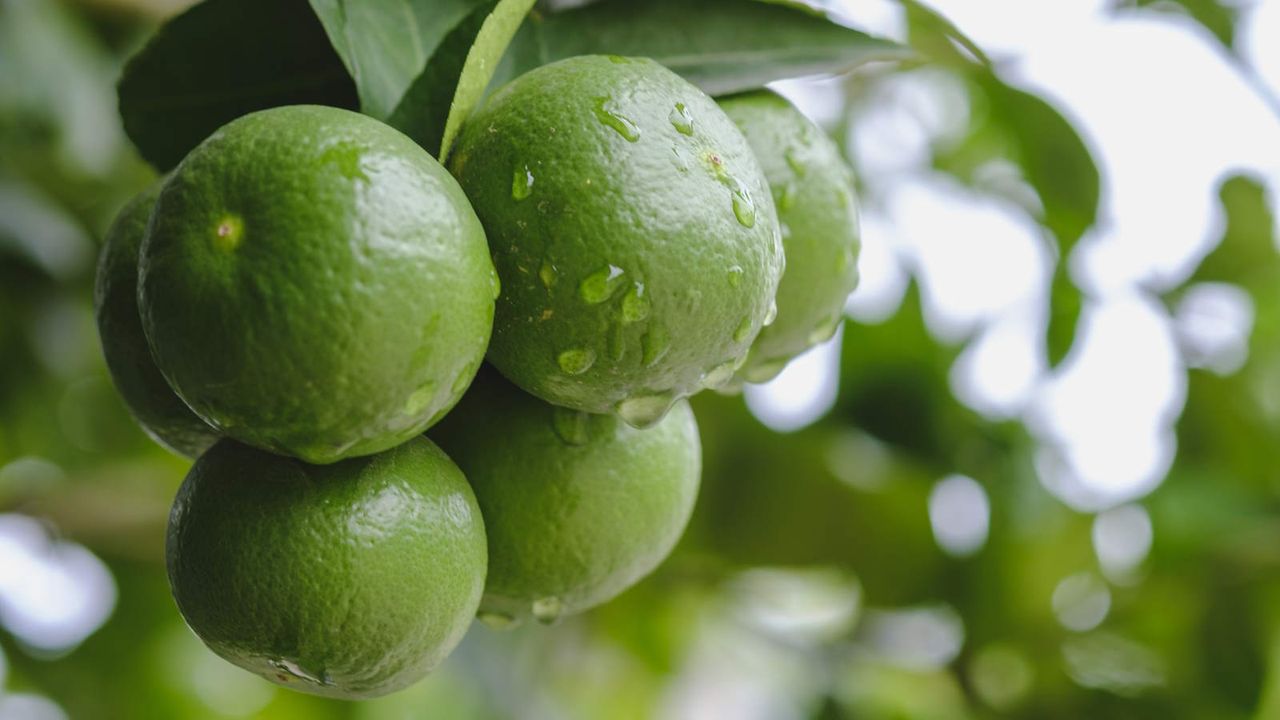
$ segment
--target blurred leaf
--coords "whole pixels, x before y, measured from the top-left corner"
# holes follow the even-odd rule
[[[897,0],[905,9],[909,34],[909,44],[933,60],[949,61],[963,65],[975,63],[989,67],[990,61],[980,46],[964,33],[946,17],[917,0]]]
[[[469,51],[456,84],[456,91],[450,104],[439,151],[441,161],[445,160],[449,150],[463,123],[481,99],[513,37],[534,4],[534,0],[500,0],[484,21]]]
[[[127,133],[145,158],[163,172],[172,168],[197,144],[225,123],[253,111],[281,105],[313,103],[355,109],[358,101],[354,84],[306,0],[207,0],[165,24],[141,52],[131,59],[119,84],[120,110]]]
[[[509,80],[527,70],[570,56],[600,53],[652,57],[714,96],[755,88],[774,80],[805,75],[842,72],[871,61],[907,59],[912,53],[902,46],[831,22],[805,10],[748,0],[704,0],[693,4],[682,0],[607,0],[549,15],[534,14],[517,37],[499,80]]]
[[[1074,343],[1083,309],[1083,297],[1080,291],[1070,280],[1065,261],[1059,261],[1052,278],[1049,294],[1049,319],[1047,329],[1047,359],[1050,367],[1057,367],[1067,356]]]
[[[1221,241],[1201,262],[1191,280],[1195,282],[1230,282],[1244,285],[1254,293],[1256,302],[1265,302],[1280,274],[1280,253],[1276,248],[1277,231],[1272,209],[1269,205],[1265,188],[1259,179],[1244,175],[1235,175],[1223,181],[1217,193],[1226,216],[1227,224]]]
[[[1096,222],[1101,189],[1100,174],[1090,150],[1072,123],[1044,98],[1008,85],[990,70],[976,70],[967,74],[976,107],[968,135],[954,146],[941,148],[936,153],[935,164],[972,184],[993,161],[1013,162],[1040,199],[1039,220],[1056,238],[1058,263],[1051,286],[1047,344],[1050,366],[1056,366],[1067,354],[1073,341],[1083,303],[1081,293],[1070,281],[1067,264],[1078,240]]]
[[[362,112],[385,120],[400,103],[407,90],[442,46],[446,37],[453,32],[481,7],[493,4],[488,0],[310,0],[310,4],[321,21],[330,40],[355,82]]]
[[[1218,0],[1116,0],[1112,10],[1119,11],[1141,8],[1164,12],[1182,13],[1192,18],[1212,34],[1226,49],[1234,48],[1235,29],[1241,13],[1241,6],[1237,3],[1225,3]]]

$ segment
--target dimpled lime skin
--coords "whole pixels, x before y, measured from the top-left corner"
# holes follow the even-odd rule
[[[163,186],[141,251],[139,301],[144,327],[158,366],[182,399],[201,417],[226,435],[250,445],[320,464],[390,448],[420,433],[455,404],[481,362],[490,333],[497,282],[480,224],[453,177],[409,138],[376,120],[343,109],[291,105],[250,114],[227,124],[190,153]]]
[[[137,302],[138,261],[139,249],[160,187],[158,183],[136,197],[123,208],[106,234],[97,269],[94,298],[96,320],[105,361],[114,383],[134,417],[149,436],[168,449],[190,458],[196,458],[218,439],[216,432],[189,409],[173,391],[155,364],[142,327]]]
[[[468,395],[431,434],[464,471],[479,501],[489,539],[490,567],[481,611],[495,618],[519,620],[533,614],[546,622],[608,601],[657,568],[675,546],[691,515],[700,482],[701,448],[696,421],[687,401],[679,401],[659,423],[645,430],[634,429],[611,415],[596,415],[555,407],[521,391],[492,372],[482,371]]]
[[[498,91],[467,125],[449,163],[484,224],[503,285],[488,360],[521,388],[554,404],[597,413],[615,412],[637,427],[655,422],[674,400],[729,379],[768,316],[784,262],[775,209],[764,178],[743,136],[709,96],[652,60],[582,55],[532,70]]]
[[[347,699],[374,697],[400,689],[423,677],[452,651],[470,625],[482,594],[487,562],[484,526],[474,496],[458,468],[430,441],[421,437],[383,453],[319,467],[224,440],[197,460],[179,491],[169,519],[166,548],[167,568],[174,599],[190,627],[213,651],[229,661],[278,684],[312,694]]]
[[[782,229],[787,269],[777,292],[777,317],[755,340],[748,360],[738,375],[750,382],[763,382],[777,375],[791,358],[832,336],[842,321],[845,302],[858,283],[857,259],[860,248],[859,215],[852,174],[836,145],[827,134],[782,97],[770,91],[762,90],[721,99],[719,104],[744,133],[762,167],[772,189]]]

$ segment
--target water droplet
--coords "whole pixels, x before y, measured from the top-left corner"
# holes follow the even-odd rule
[[[560,617],[563,611],[563,604],[559,598],[553,597],[546,597],[534,601],[531,610],[534,617],[538,622],[547,625],[555,623]]]
[[[436,385],[431,382],[427,382],[410,394],[404,405],[403,410],[404,414],[411,415],[417,415],[429,405],[436,392]]]
[[[670,393],[653,393],[655,394],[640,395],[628,398],[618,403],[615,407],[615,411],[619,417],[631,426],[641,429],[649,427],[657,423],[664,417],[674,402],[674,396]]]
[[[807,165],[801,158],[798,150],[794,147],[787,150],[785,154],[786,161],[794,173],[799,177],[804,177],[807,172]]]
[[[689,172],[689,161],[687,155],[677,146],[673,146],[672,149],[676,159],[676,167],[681,172]]]
[[[743,389],[743,380],[739,377],[735,376],[731,381],[713,389],[718,394],[722,396],[736,396],[741,394]]]
[[[557,269],[551,262],[544,260],[541,265],[538,275],[543,285],[548,289],[552,289],[557,283],[559,274]]]
[[[285,658],[269,659],[267,663],[277,670],[281,671],[284,675],[278,677],[282,680],[296,679],[319,685],[330,685],[332,681],[326,672],[314,673],[304,669],[298,662]]]
[[[612,63],[617,64],[628,64],[632,61],[630,59],[616,54],[610,54],[606,56]]]
[[[831,317],[819,322],[810,332],[807,339],[810,345],[815,345],[824,342],[834,336],[834,335],[841,325],[843,318],[841,313],[837,312]]]
[[[645,293],[645,287],[643,283],[636,282],[623,298],[621,305],[621,318],[623,322],[629,324],[643,321],[649,316],[651,308],[650,302]]]
[[[501,295],[501,283],[499,275],[495,271],[490,273],[490,280],[491,294],[492,298],[496,300]]]
[[[727,383],[732,379],[736,369],[735,362],[731,360],[716,366],[705,373],[702,379],[702,386],[708,388],[714,388],[719,387]]]
[[[651,367],[659,362],[669,350],[670,342],[665,331],[659,326],[651,326],[641,339],[642,349],[642,362],[645,367]]]
[[[451,393],[456,397],[461,396],[469,386],[476,373],[478,368],[474,368],[468,367],[463,370],[454,380],[451,386]]]
[[[748,341],[751,337],[752,325],[750,316],[744,317],[735,330],[733,337],[735,342],[740,343]]]
[[[754,383],[761,383],[766,382],[774,378],[785,368],[789,361],[789,358],[779,358],[768,360],[750,365],[744,368],[742,372],[743,377],[749,382]]]
[[[562,352],[557,356],[557,362],[562,371],[570,375],[579,375],[588,371],[594,363],[596,358],[595,351],[588,349],[570,349]]]
[[[788,182],[778,194],[777,203],[779,211],[788,211],[793,207],[796,194],[794,183]]]
[[[676,103],[672,111],[669,116],[669,119],[675,129],[682,134],[688,136],[692,136],[694,132],[693,124],[694,120],[692,115],[683,103]]]
[[[617,362],[621,361],[624,357],[626,347],[624,331],[624,326],[620,323],[614,325],[610,331],[608,343],[609,356],[612,361]]]
[[[730,184],[733,198],[733,212],[739,223],[745,227],[750,228],[754,226],[756,218],[756,211],[754,202],[748,190],[740,181],[733,179]]]
[[[736,288],[740,286],[744,273],[744,269],[737,265],[733,265],[728,272],[728,282],[731,287]]]
[[[577,411],[556,406],[552,409],[552,424],[554,432],[564,443],[574,446],[584,445],[588,439],[588,413]]]
[[[776,301],[772,301],[767,311],[764,319],[762,323],[762,326],[766,327],[772,324],[776,319],[778,311]]]
[[[631,120],[604,107],[610,98],[604,97],[596,97],[594,101],[593,111],[598,121],[616,132],[629,142],[636,142],[640,138],[641,132],[639,127]]]
[[[521,201],[527,199],[532,193],[532,189],[535,181],[534,176],[526,164],[516,168],[513,175],[512,196],[516,201]]]
[[[580,283],[579,292],[584,301],[590,304],[599,304],[605,302],[611,298],[623,284],[624,271],[618,267],[611,265],[588,276]]]
[[[520,624],[520,619],[506,613],[489,611],[481,611],[477,613],[477,619],[486,626],[497,631],[513,629]]]

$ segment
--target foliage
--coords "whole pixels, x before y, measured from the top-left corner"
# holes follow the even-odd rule
[[[1199,366],[1194,346],[1183,347],[1188,389],[1176,432],[1179,450],[1164,482],[1142,504],[1155,531],[1151,554],[1131,576],[1110,577],[1090,547],[1098,518],[1065,506],[1042,486],[1039,442],[1022,420],[992,420],[965,406],[952,391],[951,372],[966,347],[936,338],[924,320],[918,276],[885,323],[845,323],[838,401],[825,419],[791,435],[767,430],[734,398],[703,395],[695,400],[706,456],[704,487],[692,526],[670,563],[613,604],[550,630],[535,626],[504,635],[478,629],[438,673],[406,693],[357,706],[275,691],[215,659],[184,628],[168,594],[161,562],[165,514],[187,464],[152,446],[133,425],[106,377],[89,310],[94,244],[123,202],[220,125],[253,109],[303,101],[357,108],[403,130],[433,153],[445,154],[456,129],[490,88],[532,67],[569,55],[600,52],[654,56],[711,92],[727,92],[801,74],[842,72],[840,141],[879,86],[925,67],[953,79],[973,111],[959,136],[929,147],[931,171],[1014,205],[1042,230],[1058,259],[1048,297],[1047,353],[1054,362],[1068,357],[1085,299],[1066,271],[1066,259],[1098,218],[1101,177],[1085,138],[1051,100],[1005,81],[1004,68],[928,6],[906,0],[906,46],[833,21],[797,2],[625,0],[538,6],[516,0],[280,1],[208,0],[162,22],[145,2],[0,2],[0,485],[0,511],[39,518],[62,539],[88,548],[107,563],[119,593],[112,617],[76,648],[34,648],[3,605],[11,574],[0,568],[0,647],[9,670],[3,691],[52,697],[74,718],[224,717],[319,718],[664,717],[682,693],[711,692],[729,676],[750,687],[782,718],[1268,718],[1280,713],[1279,555],[1274,440],[1280,430],[1280,310],[1276,223],[1262,179],[1237,174],[1218,186],[1223,236],[1187,281],[1157,299],[1173,312],[1197,289],[1214,282],[1247,293],[1256,314],[1246,362],[1230,373]],[[990,533],[980,553],[955,558],[935,543],[926,507],[935,481],[956,473],[976,479],[991,502]],[[1107,588],[1111,611],[1099,629],[1072,631],[1053,611],[1064,576]],[[902,627],[945,639],[960,626],[963,640],[950,655],[912,655],[891,640]],[[1231,3],[1176,2],[1230,46],[1237,13]],[[993,186],[983,171],[997,161],[1016,168],[1019,183]],[[863,174],[860,187],[872,205],[886,179]],[[119,72],[119,120],[108,87]],[[1152,12],[1128,1],[1115,3],[1123,12]]]

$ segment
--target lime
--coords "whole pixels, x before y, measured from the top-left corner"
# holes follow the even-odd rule
[[[706,94],[652,60],[582,55],[529,71],[498,91],[468,123],[449,164],[483,221],[503,286],[488,358],[502,374],[530,393],[554,404],[597,413],[615,413],[634,426],[654,424],[677,399],[732,379],[761,326],[767,323],[784,260],[773,201],[758,165],[740,131]]]
[[[95,311],[104,357],[114,383],[135,418],[147,434],[168,449],[191,458],[197,457],[217,440],[216,432],[189,409],[172,390],[153,360],[141,323],[137,302],[138,261],[139,249],[160,188],[158,183],[136,197],[123,208],[107,232],[98,264],[95,287]]]
[[[319,463],[381,451],[420,433],[458,400],[480,363],[490,334],[497,281],[478,220],[454,179],[408,137],[369,117],[327,106],[289,106],[257,112],[230,122],[192,151],[163,186],[140,256],[140,303],[143,325],[159,368],[183,400],[201,417],[228,436],[257,447]]]
[[[476,493],[488,535],[490,565],[480,617],[488,623],[504,627],[532,615],[543,623],[606,602],[652,571],[671,551],[689,520],[699,485],[701,453],[697,425],[687,402],[679,401],[665,418],[645,431],[632,428],[611,415],[595,415],[553,406],[519,390],[491,371],[483,371],[463,401],[431,434],[462,468]]]
[[[328,697],[361,698],[386,694],[413,683],[439,664],[458,643],[474,617],[483,589],[486,567],[485,531],[474,495],[457,467],[431,442],[421,437],[383,453],[319,467],[224,440],[197,460],[179,491],[170,516],[166,545],[167,567],[174,598],[191,628],[217,654],[237,665],[290,688]]]
[[[832,336],[842,323],[845,301],[858,283],[857,260],[860,244],[857,205],[852,175],[838,148],[827,134],[782,97],[764,89],[719,100],[721,106],[746,135],[772,189],[782,230],[787,269],[777,291],[777,320],[761,331],[739,376],[749,382],[763,382],[777,375],[791,358]]]

